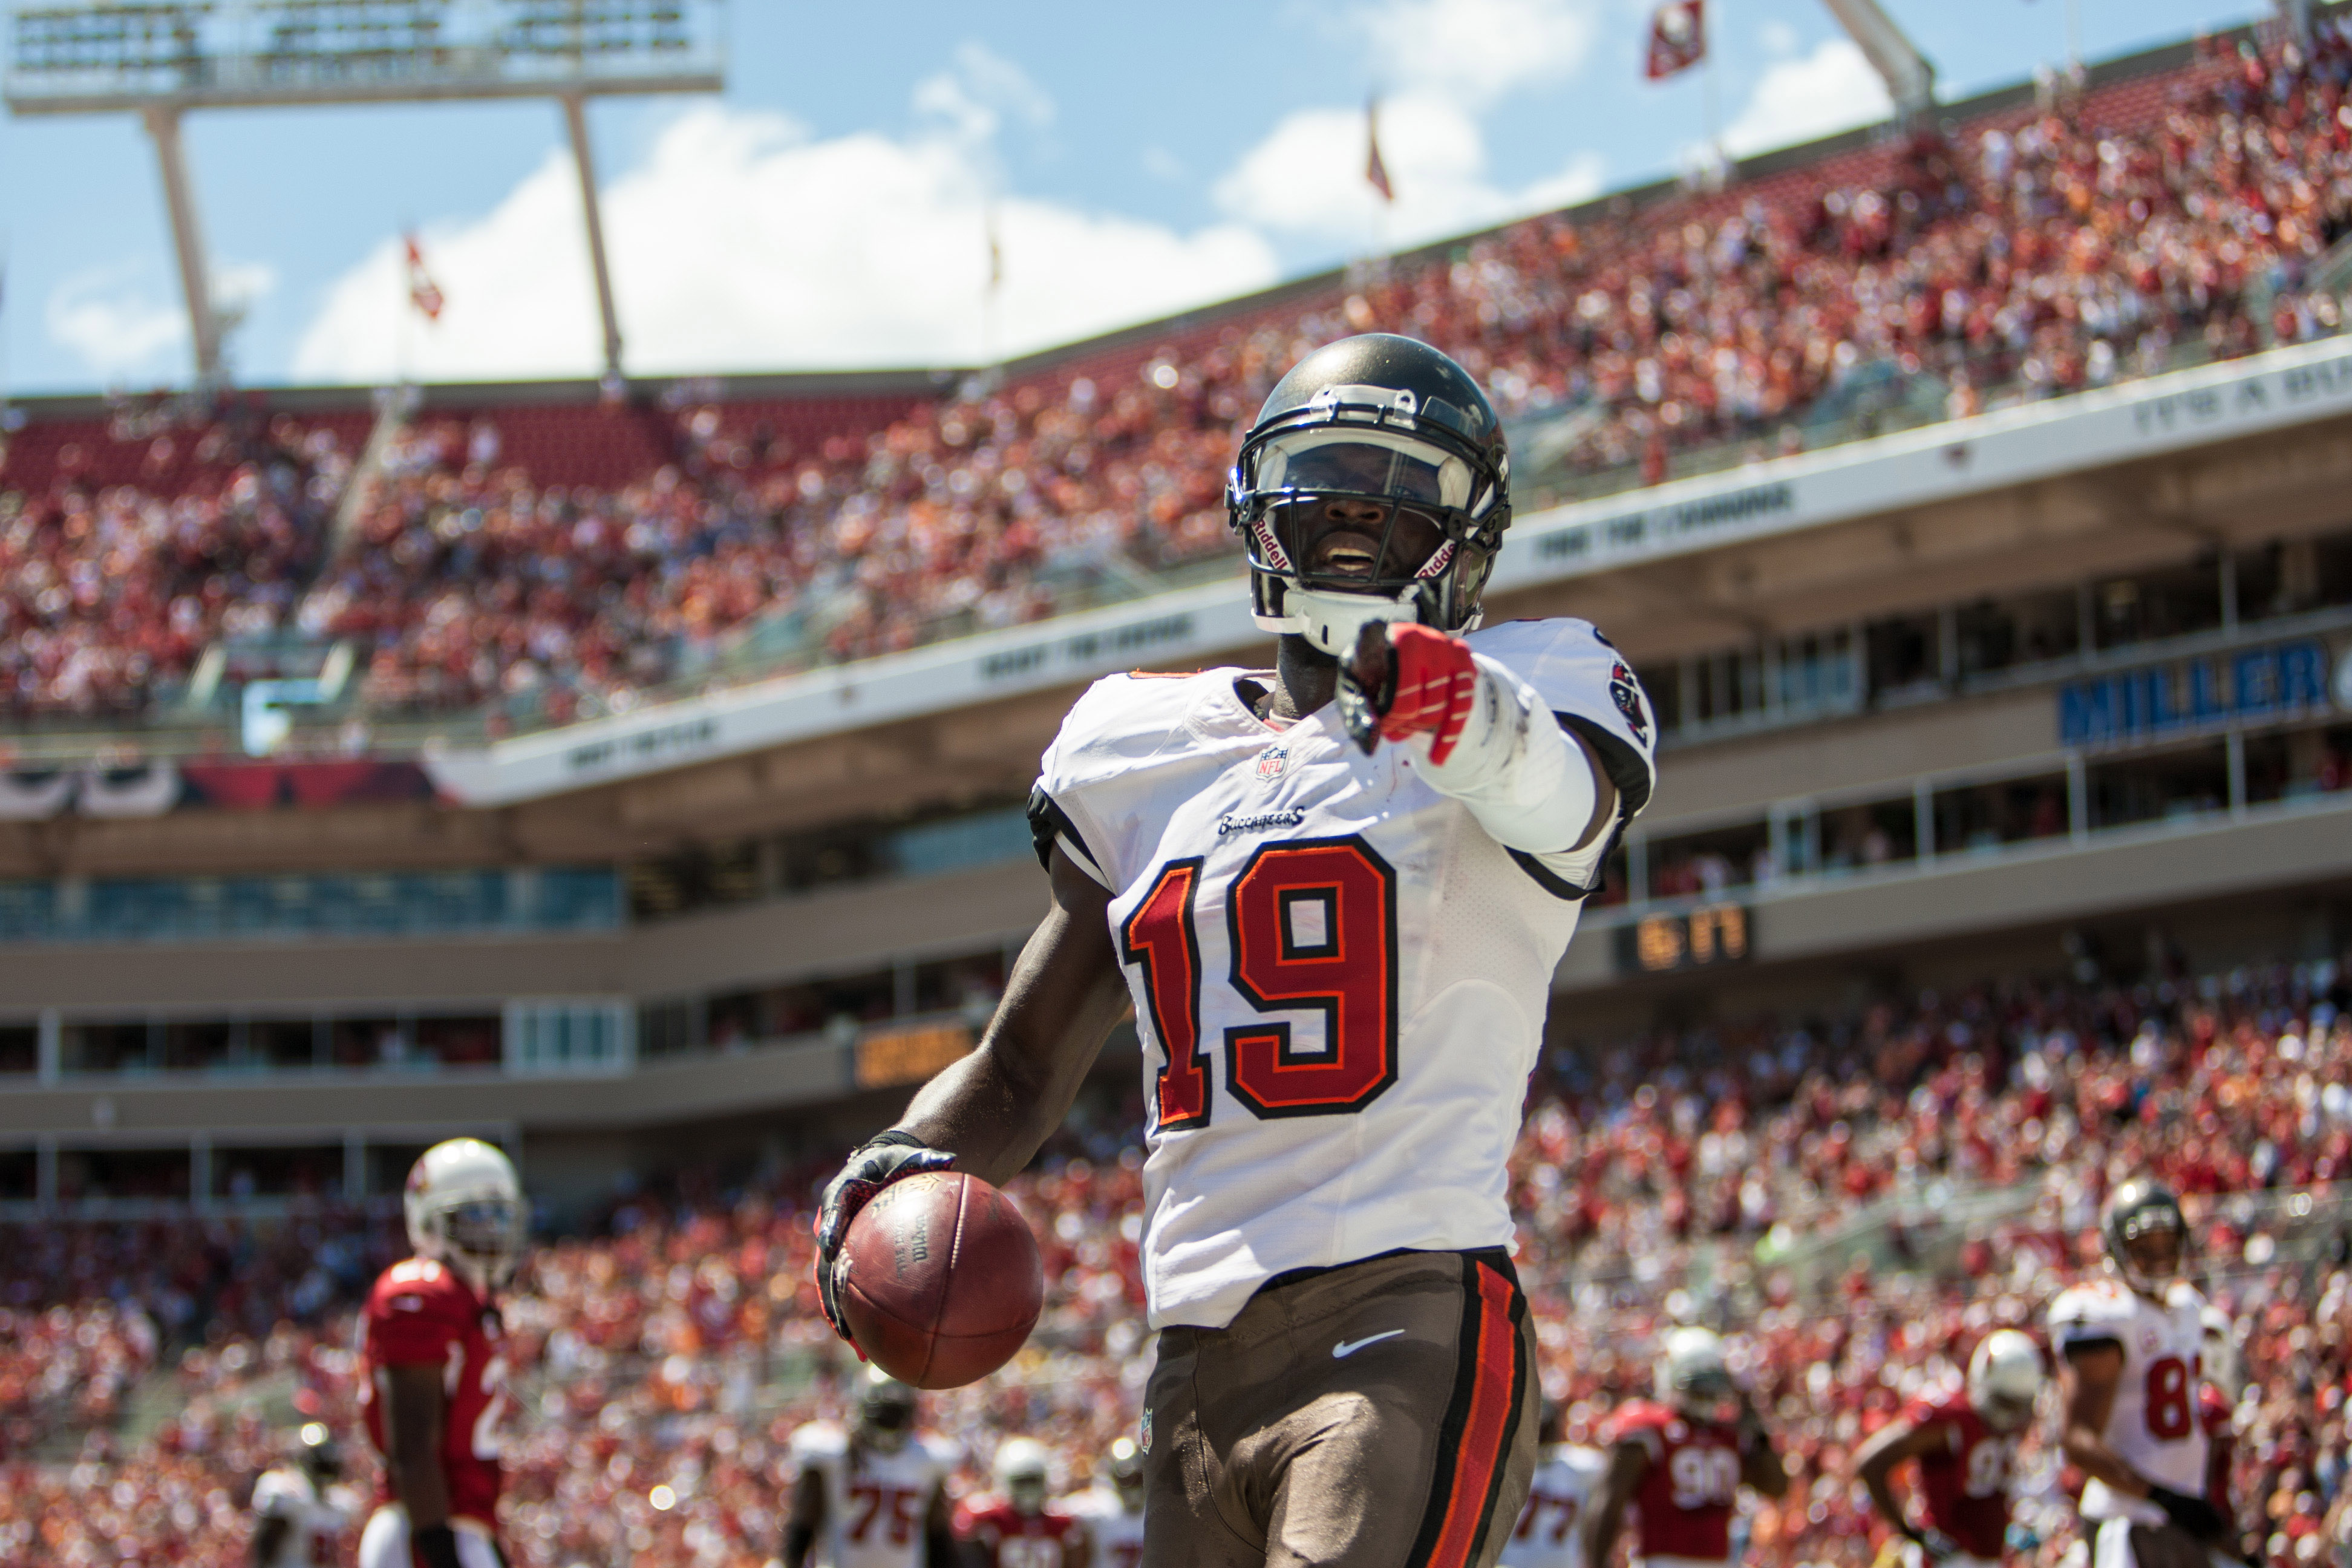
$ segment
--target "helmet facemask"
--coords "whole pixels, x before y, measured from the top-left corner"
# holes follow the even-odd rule
[[[2111,1260],[2127,1285],[2140,1294],[2161,1300],[2169,1285],[2184,1272],[2188,1262],[2188,1236],[2184,1215],[2169,1197],[2153,1199],[2116,1215],[2109,1226],[2108,1245]]]
[[[509,1282],[521,1258],[527,1241],[528,1215],[511,1163],[498,1149],[472,1139],[456,1139],[430,1148],[412,1169],[404,1192],[404,1209],[410,1242],[418,1256],[444,1263],[484,1300]]]
[[[1448,425],[1448,405],[1416,406],[1412,394],[1366,386],[1328,388],[1306,405],[1260,425],[1244,443],[1229,480],[1229,515],[1244,542],[1251,571],[1255,616],[1263,629],[1303,636],[1323,653],[1344,658],[1365,625],[1384,621],[1412,621],[1453,633],[1475,628],[1492,555],[1508,519],[1507,458],[1496,468],[1484,449]]]
[[[1654,1377],[1655,1398],[1693,1421],[1727,1424],[1738,1419],[1742,1402],[1740,1390],[1728,1367],[1720,1340],[1708,1330],[1683,1327],[1670,1331],[1655,1366]]]
[[[862,1444],[878,1453],[896,1453],[905,1447],[916,1426],[917,1410],[913,1390],[907,1385],[877,1374],[861,1400],[857,1418],[858,1436]]]
[[[509,1198],[484,1197],[456,1203],[435,1211],[427,1226],[439,1234],[439,1257],[483,1297],[505,1287],[519,1265],[524,1246],[524,1222],[520,1204]]]
[[[1033,1516],[1045,1510],[1050,1489],[1048,1456],[1042,1445],[1030,1438],[1012,1437],[1000,1446],[994,1463],[995,1478],[1005,1500],[1019,1513]]]

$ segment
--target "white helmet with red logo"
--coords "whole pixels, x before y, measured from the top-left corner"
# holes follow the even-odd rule
[[[418,1159],[408,1176],[403,1199],[408,1238],[416,1256],[443,1262],[484,1298],[506,1284],[521,1258],[527,1232],[527,1215],[517,1173],[508,1156],[497,1147],[474,1138],[457,1138],[435,1145]]]
[[[1657,1400],[1696,1420],[1730,1420],[1736,1415],[1740,1394],[1729,1370],[1725,1343],[1714,1331],[1699,1326],[1683,1326],[1672,1329],[1664,1336],[1654,1365],[1654,1390]]]
[[[1967,1372],[1967,1393],[1969,1405],[1989,1426],[1998,1432],[2018,1431],[2029,1423],[2044,1380],[2044,1364],[2040,1346],[2025,1333],[2003,1328],[1986,1335],[1972,1353]]]

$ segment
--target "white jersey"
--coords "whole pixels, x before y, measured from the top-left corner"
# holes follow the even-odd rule
[[[354,1519],[360,1499],[350,1488],[335,1486],[321,1493],[308,1472],[291,1467],[270,1469],[257,1479],[250,1504],[256,1518],[282,1520],[287,1526],[277,1552],[262,1568],[315,1568],[336,1562],[338,1540]]]
[[[1581,1446],[1561,1445],[1545,1451],[1536,1468],[1528,1499],[1517,1524],[1504,1544],[1499,1561],[1504,1568],[1582,1568],[1581,1517],[1607,1466],[1602,1453]]]
[[[2073,1346],[2104,1341],[2119,1344],[2125,1363],[2104,1436],[2111,1447],[2139,1474],[2157,1484],[2193,1496],[2204,1495],[2210,1441],[2198,1416],[2203,1297],[2186,1281],[2174,1281],[2161,1307],[2111,1278],[2064,1290],[2048,1309],[2053,1339],[2062,1356]],[[2152,1503],[2117,1494],[2100,1480],[2091,1479],[2083,1492],[2082,1511],[2089,1519],[2123,1518],[2151,1525],[2163,1523],[2166,1516]]]
[[[941,1487],[959,1461],[961,1450],[950,1441],[929,1433],[915,1433],[895,1452],[887,1453],[856,1445],[843,1427],[831,1422],[811,1422],[795,1428],[789,1446],[797,1472],[818,1474],[824,1488],[824,1512],[816,1555],[834,1568],[920,1568],[924,1562],[925,1520]]]
[[[1139,1568],[1143,1551],[1143,1513],[1140,1507],[1129,1510],[1115,1489],[1099,1485],[1062,1499],[1055,1507],[1085,1521],[1093,1542],[1092,1568]]]
[[[1146,1070],[1148,1226],[1142,1258],[1151,1323],[1222,1327],[1267,1278],[1295,1268],[1339,1265],[1398,1249],[1464,1250],[1511,1245],[1505,1169],[1538,1049],[1552,977],[1614,837],[1604,831],[1580,855],[1536,858],[1499,846],[1465,806],[1418,776],[1412,747],[1383,742],[1368,757],[1346,737],[1335,702],[1282,730],[1257,719],[1234,689],[1246,671],[1226,668],[1182,677],[1126,676],[1100,680],[1076,702],[1045,756],[1032,813],[1042,847],[1055,842],[1110,890],[1109,928],[1133,994]],[[1511,622],[1471,636],[1471,647],[1512,671],[1595,747],[1619,788],[1621,826],[1648,800],[1653,719],[1630,670],[1588,623],[1564,620]]]

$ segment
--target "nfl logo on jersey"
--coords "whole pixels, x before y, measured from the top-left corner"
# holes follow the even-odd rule
[[[1287,760],[1287,747],[1275,746],[1260,754],[1256,761],[1255,774],[1260,781],[1269,782],[1278,779],[1286,770]]]

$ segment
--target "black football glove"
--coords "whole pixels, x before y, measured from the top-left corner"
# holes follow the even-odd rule
[[[854,1151],[845,1167],[825,1188],[817,1222],[816,1273],[823,1312],[838,1335],[855,1348],[856,1342],[841,1317],[837,1300],[835,1276],[840,1248],[852,1221],[866,1204],[888,1184],[910,1175],[949,1170],[955,1156],[926,1146],[911,1133],[892,1128]]]
[[[2229,1521],[2207,1498],[2179,1492],[2161,1486],[2151,1486],[2148,1500],[2163,1510],[2173,1524],[2200,1542],[2216,1542],[2230,1531]]]

